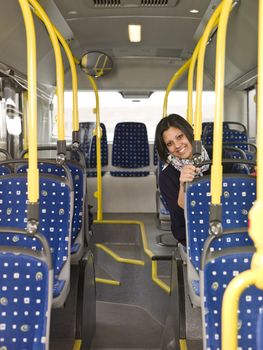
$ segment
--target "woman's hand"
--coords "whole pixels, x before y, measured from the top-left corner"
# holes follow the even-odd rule
[[[189,164],[187,165],[186,165],[182,168],[180,176],[180,185],[182,185],[186,182],[192,182],[199,170],[199,169],[194,166],[194,165]]]

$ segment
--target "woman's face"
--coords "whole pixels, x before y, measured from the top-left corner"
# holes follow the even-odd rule
[[[192,157],[192,146],[183,132],[179,129],[174,127],[170,127],[169,129],[163,132],[163,140],[166,146],[169,153],[181,159],[188,159]]]

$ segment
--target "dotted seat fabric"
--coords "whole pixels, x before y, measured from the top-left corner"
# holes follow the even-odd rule
[[[34,255],[14,252],[6,252],[0,251],[0,349],[15,350],[44,350],[48,349],[49,335],[49,313],[50,297],[49,293],[50,287],[50,282],[48,266],[45,262]]]
[[[158,154],[157,149],[155,144],[154,143],[153,152],[153,164],[156,165],[158,164]]]
[[[203,122],[202,125],[202,134],[206,133],[211,132],[213,131],[214,123],[215,122]],[[227,122],[223,122],[223,130],[229,130],[230,128],[228,123]]]
[[[9,166],[7,165],[1,165],[0,168],[0,175],[6,175],[11,173],[11,170]]]
[[[230,130],[223,130],[223,143],[229,143],[233,144],[233,143],[237,144],[246,143],[248,142],[247,135],[246,133],[241,131],[229,129]],[[204,145],[212,145],[213,143],[213,132],[207,132],[203,137],[203,141]]]
[[[204,274],[204,304],[202,307],[205,323],[205,341],[207,350],[221,350],[221,322],[222,302],[224,291],[231,280],[241,272],[250,269],[252,255],[252,251],[235,251],[230,249],[223,251],[219,254],[212,255],[209,262],[205,265]],[[239,305],[238,322],[238,350],[259,349],[263,347],[256,347],[257,338],[256,335],[258,315],[262,306],[263,300],[263,291],[253,286],[245,290],[240,299]]]
[[[204,242],[208,238],[209,232],[209,223],[211,196],[210,189],[210,176],[205,176],[194,181],[187,186],[186,191],[186,203],[185,212],[186,224],[187,242],[189,259],[196,271],[199,271]],[[254,177],[247,175],[230,175],[223,177],[222,202],[222,222],[224,230],[243,227],[247,227],[248,223],[248,213],[254,202],[256,197],[256,182]],[[236,245],[251,245],[252,241],[247,234],[239,233],[234,235],[224,236],[215,242],[212,249],[217,250]]]
[[[54,285],[57,280],[63,279],[61,275],[64,265],[69,262],[70,252],[71,213],[70,202],[71,188],[66,180],[57,177],[53,175],[44,176],[44,174],[40,176],[40,197],[39,202],[40,206],[39,215],[39,231],[48,241],[52,257],[54,272]],[[27,179],[26,174],[14,174],[5,176],[0,179],[0,227],[12,227],[25,229],[27,220]],[[28,236],[22,237],[7,234],[5,235],[0,235],[0,245],[22,246],[37,250],[41,249],[39,242],[34,238]]]
[[[73,186],[74,192],[74,203],[72,224],[71,241],[72,253],[76,254],[80,248],[80,245],[75,242],[80,234],[82,234],[81,230],[83,222],[84,199],[85,183],[86,178],[85,175],[85,171],[81,165],[76,162],[72,161],[67,161],[66,165],[70,171],[72,179]],[[64,168],[58,165],[39,162],[38,164],[39,172],[43,174],[53,174],[64,178],[66,176]],[[23,173],[27,171],[27,164],[22,166],[16,171],[19,173]]]
[[[122,168],[127,170],[118,170],[110,172],[112,176],[125,177],[141,177],[149,175],[149,171],[145,171],[135,170],[135,169],[149,166],[150,162],[148,136],[146,127],[144,123],[130,122],[123,122],[117,124],[114,131],[114,136],[112,150],[112,166]]]

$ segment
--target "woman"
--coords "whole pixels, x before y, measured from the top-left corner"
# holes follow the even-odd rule
[[[186,238],[184,212],[184,186],[186,182],[191,182],[196,176],[202,176],[204,172],[208,170],[209,166],[203,166],[200,168],[193,166],[192,155],[193,129],[185,119],[176,114],[171,114],[160,121],[157,125],[155,139],[156,145],[160,160],[165,164],[159,176],[159,185],[161,193],[169,209],[171,218],[171,229],[174,236],[179,242],[185,245],[186,243]],[[204,147],[202,149],[202,160],[208,160],[209,158]]]

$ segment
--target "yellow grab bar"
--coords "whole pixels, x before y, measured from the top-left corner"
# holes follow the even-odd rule
[[[209,20],[207,24],[204,32],[201,39],[200,46],[198,54],[197,71],[196,84],[196,103],[194,123],[194,141],[201,141],[202,125],[202,99],[203,81],[204,61],[206,48],[209,37],[213,29],[217,27],[219,20],[219,16],[222,9],[223,2],[221,2],[216,9]]]
[[[63,47],[68,59],[70,66],[72,77],[72,87],[73,101],[72,122],[72,128],[73,132],[78,132],[79,130],[79,125],[78,104],[78,80],[76,66],[75,60],[70,48],[66,41],[62,35],[54,25],[53,25],[57,36],[60,42]],[[74,136],[72,139],[72,143],[74,143]]]
[[[190,125],[193,126],[193,101],[192,103],[193,97],[193,82],[194,70],[198,54],[200,46],[201,40],[200,38],[197,44],[191,57],[191,60],[188,73],[188,89],[187,108],[187,120]]]
[[[22,11],[25,24],[27,44],[27,64],[28,86],[28,135],[30,140],[28,154],[29,152],[28,180],[28,197],[29,203],[37,203],[39,198],[39,175],[37,165],[37,88],[36,53],[36,38],[33,18],[28,1],[26,0],[19,0],[19,4]]]
[[[35,0],[28,0],[34,8],[36,14],[44,23],[49,34],[52,45],[54,50],[56,65],[57,90],[58,104],[58,141],[65,141],[64,116],[64,71],[62,57],[60,48],[57,36],[53,26],[49,18],[44,10],[39,3]]]
[[[163,117],[166,117],[167,115],[167,108],[168,98],[169,94],[175,83],[189,67],[191,60],[190,58],[189,60],[187,60],[183,66],[179,68],[179,70],[175,73],[170,81],[166,90],[163,107]]]
[[[22,93],[23,99],[23,106],[24,104],[23,113],[23,149],[28,149],[28,130],[27,132],[28,127],[27,123],[28,117],[28,92],[26,91]]]
[[[223,171],[221,162],[222,156],[222,126],[224,111],[224,91],[225,59],[226,37],[227,26],[228,20],[230,13],[232,4],[232,0],[224,0],[220,17],[219,22],[217,34],[216,56],[217,58],[216,62],[215,85],[216,98],[215,105],[215,118],[214,122],[213,143],[213,163],[211,169],[211,204],[216,205],[220,205],[221,201],[222,189],[222,177]]]
[[[97,190],[94,194],[95,198],[97,198],[97,220],[99,221],[103,220],[102,203],[102,179],[101,152],[101,146],[102,130],[100,126],[100,109],[99,100],[98,89],[96,84],[95,79],[88,75],[87,75],[95,94],[96,104],[96,126],[95,130],[96,140],[96,150],[97,172]]]
[[[258,271],[253,270],[249,270],[241,273],[232,280],[229,284],[224,294],[222,306],[222,350],[237,350],[238,340],[237,341],[238,323],[238,306],[240,297],[243,291],[250,285],[255,284],[258,276]],[[263,272],[261,269],[261,275]]]

